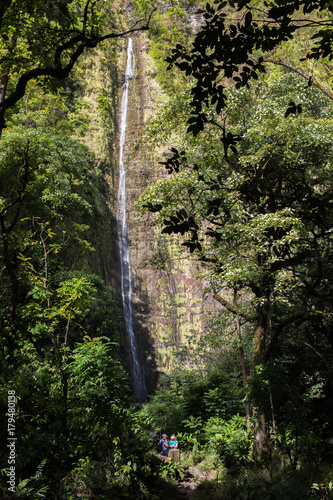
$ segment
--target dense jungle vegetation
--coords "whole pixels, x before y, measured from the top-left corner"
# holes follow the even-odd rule
[[[57,3],[38,0],[0,0],[0,256],[1,262],[0,317],[1,497],[9,499],[65,499],[178,498],[174,485],[190,464],[215,473],[214,479],[202,482],[193,494],[193,499],[333,499],[333,358],[332,263],[333,183],[332,2],[322,0],[212,1],[202,6],[190,0],[155,3],[147,0],[126,6],[116,1],[65,0]],[[165,100],[142,132],[140,146],[166,152],[159,158],[169,174],[146,191],[137,202],[138,217],[149,215],[155,230],[175,239],[201,266],[200,276],[208,283],[206,291],[221,305],[219,314],[208,321],[205,332],[196,332],[177,353],[177,371],[161,375],[157,389],[142,405],[134,404],[123,338],[123,322],[119,292],[98,259],[112,219],[111,190],[107,178],[113,168],[119,63],[117,56],[124,37],[146,32],[147,44]],[[156,438],[161,430],[179,436],[181,463],[165,463],[156,454]],[[96,61],[103,65],[105,80],[97,82]]]

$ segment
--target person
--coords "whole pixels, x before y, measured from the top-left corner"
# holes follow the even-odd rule
[[[158,444],[159,450],[160,450],[160,454],[164,456],[168,456],[168,449],[169,447],[168,438],[166,434],[163,434],[161,439]]]
[[[173,434],[171,437],[169,444],[169,451],[168,455],[172,462],[176,462],[174,463],[180,462],[180,451],[178,448],[178,442],[177,437]]]
[[[171,441],[170,439],[169,446],[170,450],[175,449],[179,448],[178,447],[178,442],[177,437],[173,434],[171,437]]]

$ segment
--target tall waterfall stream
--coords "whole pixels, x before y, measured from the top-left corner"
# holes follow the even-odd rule
[[[127,52],[127,62],[120,114],[120,132],[119,155],[119,177],[117,227],[119,242],[121,273],[121,284],[122,302],[126,329],[129,341],[130,361],[133,382],[134,394],[137,401],[141,402],[145,399],[146,391],[143,368],[140,362],[139,357],[137,341],[134,330],[132,298],[132,283],[128,233],[127,228],[126,205],[126,172],[123,159],[126,134],[128,103],[128,95],[130,80],[134,77],[135,63],[132,38],[129,38]]]

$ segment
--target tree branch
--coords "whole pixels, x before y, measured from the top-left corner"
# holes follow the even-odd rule
[[[311,76],[308,75],[298,68],[294,66],[289,63],[279,60],[269,59],[271,58],[268,58],[264,59],[264,63],[265,62],[282,66],[298,74],[304,78],[309,82],[310,82],[320,90],[327,96],[332,100],[333,100],[333,93],[331,92],[326,88],[322,85],[315,79]]]
[[[305,322],[312,319],[320,319],[326,317],[333,317],[333,313],[329,313],[322,311],[317,310],[313,311],[309,311],[297,314],[292,315],[285,318],[275,325],[274,331],[275,330],[265,354],[264,359],[265,363],[269,359],[272,353],[280,334],[282,329],[291,324],[295,324],[296,326],[300,325]]]
[[[228,301],[221,296],[217,294],[214,294],[213,297],[216,300],[221,304],[228,310],[234,314],[235,314],[247,321],[252,322],[256,321],[256,319],[257,318],[248,316],[241,311],[239,311],[237,307],[233,304]]]
[[[33,79],[43,76],[48,76],[61,80],[68,77],[77,60],[82,54],[86,48],[94,48],[100,43],[106,40],[116,38],[120,38],[138,31],[148,30],[151,17],[154,11],[152,11],[148,18],[147,22],[143,25],[136,27],[136,25],[144,20],[137,21],[132,28],[121,32],[114,33],[110,33],[101,37],[91,38],[86,37],[84,32],[72,38],[60,46],[55,49],[55,64],[44,67],[39,67],[28,71],[21,75],[15,89],[9,97],[0,102],[0,130],[6,127],[5,121],[3,118],[5,111],[14,105],[24,96],[28,82]],[[79,44],[72,54],[68,63],[64,66],[61,65],[60,58],[62,53],[77,44]],[[88,0],[86,7],[90,4]]]
[[[91,0],[87,0],[86,3],[84,10],[83,27],[83,34],[85,34],[86,30],[88,14],[88,10],[89,4]]]

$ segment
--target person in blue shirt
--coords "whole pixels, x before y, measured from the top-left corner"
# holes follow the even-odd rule
[[[171,437],[171,439],[169,443],[169,446],[170,450],[173,449],[177,449],[178,447],[178,442],[177,437],[173,434]]]
[[[168,456],[169,443],[168,442],[167,435],[165,434],[163,434],[161,439],[158,444],[159,450],[160,450],[160,454],[164,456]]]

